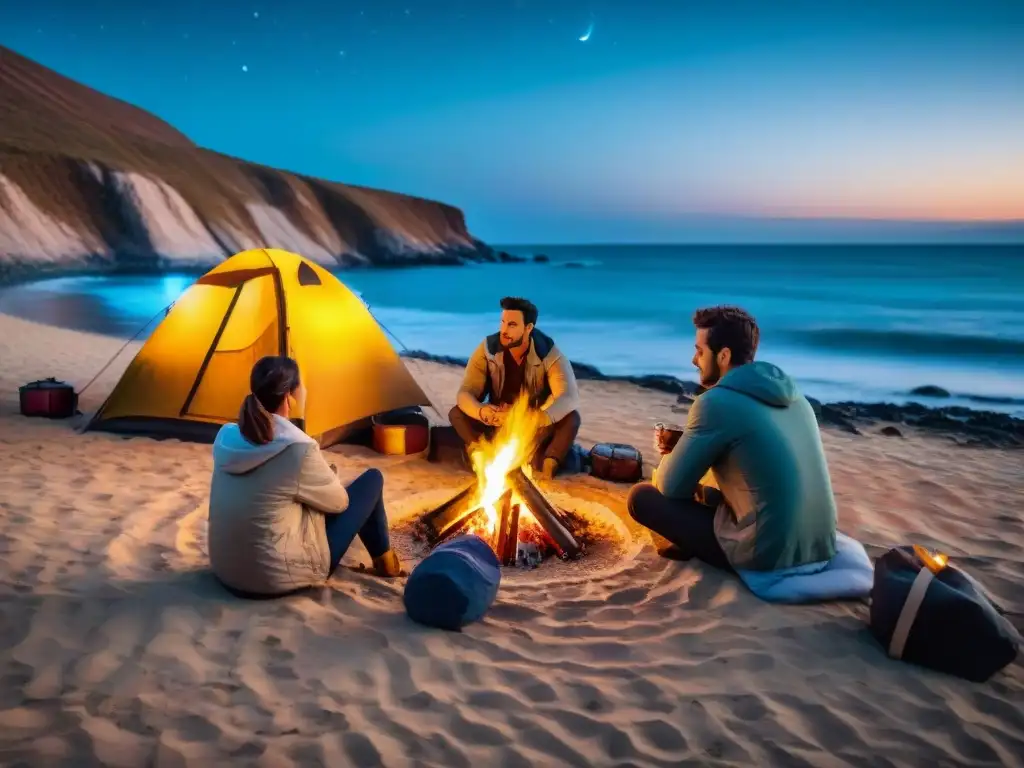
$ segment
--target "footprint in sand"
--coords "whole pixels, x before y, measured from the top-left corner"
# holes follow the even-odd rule
[[[578,706],[590,712],[597,712],[611,710],[611,705],[607,698],[599,689],[592,685],[585,683],[569,683],[567,686]]]
[[[187,715],[176,720],[174,726],[178,731],[182,740],[188,742],[214,742],[223,734],[218,727],[205,718],[197,715]]]
[[[554,689],[548,684],[537,679],[536,681],[521,687],[521,691],[530,701],[538,703],[551,703],[557,701],[558,696]]]
[[[381,754],[368,737],[360,733],[350,731],[342,734],[342,741],[345,752],[351,760],[351,765],[364,766],[374,766],[383,764]]]
[[[660,752],[672,754],[686,752],[689,748],[688,742],[678,726],[673,725],[662,719],[637,722],[636,728],[639,737]]]
[[[404,708],[410,711],[418,712],[428,710],[434,708],[437,703],[436,698],[430,693],[426,691],[421,691],[405,697],[400,700]]]

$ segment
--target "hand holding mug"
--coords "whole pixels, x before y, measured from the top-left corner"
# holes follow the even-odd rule
[[[661,455],[665,455],[671,452],[683,434],[683,430],[677,426],[673,425],[668,425],[659,422],[655,425],[654,440],[654,446],[656,451]]]

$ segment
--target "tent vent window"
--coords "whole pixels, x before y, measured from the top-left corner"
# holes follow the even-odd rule
[[[305,262],[300,262],[297,272],[298,284],[304,286],[317,285],[321,285],[322,283],[319,277],[310,265]]]

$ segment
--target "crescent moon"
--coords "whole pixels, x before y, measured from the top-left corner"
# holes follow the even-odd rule
[[[584,34],[577,39],[581,42],[587,42],[590,38],[593,32],[594,27],[594,23],[591,23]]]

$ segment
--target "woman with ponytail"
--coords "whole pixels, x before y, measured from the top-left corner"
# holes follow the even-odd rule
[[[383,503],[383,476],[378,469],[367,470],[347,486],[341,482],[320,451],[317,442],[290,421],[292,412],[304,413],[305,393],[296,362],[289,357],[277,356],[259,359],[250,374],[250,392],[243,402],[237,423],[222,426],[214,443],[214,464],[209,507],[209,552],[213,574],[232,591],[251,597],[274,596],[323,583],[334,571],[357,534],[372,557],[374,573],[388,578],[403,575],[398,557],[390,547],[387,515]]]

